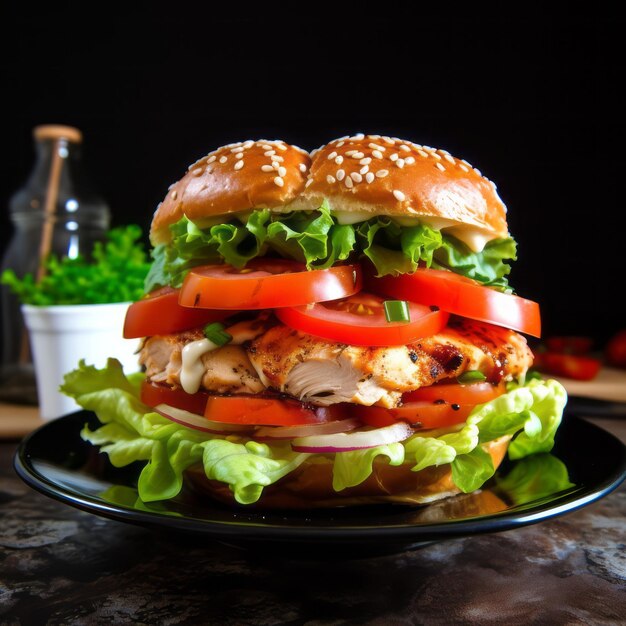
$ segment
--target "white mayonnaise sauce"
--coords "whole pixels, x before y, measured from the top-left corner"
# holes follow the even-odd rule
[[[196,393],[199,389],[205,369],[202,360],[202,356],[221,347],[208,339],[204,338],[185,345],[182,351],[182,364],[180,374],[181,385],[185,392],[191,394]],[[245,342],[254,339],[264,331],[264,327],[256,320],[247,320],[234,325],[224,330],[233,337],[229,345],[240,345]]]

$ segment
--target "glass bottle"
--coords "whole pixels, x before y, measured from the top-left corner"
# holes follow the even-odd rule
[[[33,128],[36,157],[33,169],[26,183],[14,193],[9,202],[9,213],[13,226],[13,234],[2,260],[1,270],[11,268],[19,278],[30,272],[37,277],[41,276],[41,260],[52,253],[59,257],[90,256],[94,243],[103,239],[110,222],[110,211],[105,201],[92,190],[81,166],[80,149],[83,135],[77,128],[57,125],[44,125]],[[27,334],[20,310],[20,303],[7,286],[0,285],[2,337],[0,371],[0,400],[33,403],[37,401],[34,373]]]

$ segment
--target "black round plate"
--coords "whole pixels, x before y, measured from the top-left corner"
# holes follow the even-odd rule
[[[139,499],[135,487],[141,465],[115,469],[98,449],[80,438],[80,431],[86,422],[95,427],[98,422],[93,412],[81,411],[47,423],[22,441],[15,458],[15,470],[27,484],[46,495],[85,511],[117,520],[161,529],[199,533],[223,543],[240,547],[285,548],[291,553],[319,555],[325,551],[336,556],[350,554],[362,556],[399,551],[450,538],[510,529],[552,518],[589,504],[613,491],[626,478],[626,447],[612,435],[588,422],[569,414],[564,417],[553,453],[514,462],[506,461],[498,470],[495,477],[478,492],[447,499],[427,506],[383,505],[328,510],[292,511],[264,511],[244,507],[232,508],[199,498],[188,491],[166,502],[144,503]],[[555,476],[567,470],[570,484],[563,485],[563,480],[546,480],[545,471],[536,471],[538,461],[557,470]]]

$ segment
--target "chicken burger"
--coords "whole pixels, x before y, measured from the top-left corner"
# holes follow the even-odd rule
[[[126,378],[115,359],[102,371],[83,363],[65,379],[64,391],[100,417],[101,428],[83,431],[83,438],[101,447],[115,466],[145,462],[137,484],[144,502],[175,497],[185,485],[226,503],[267,507],[302,508],[391,502],[420,504],[479,488],[492,476],[506,453],[514,459],[551,449],[567,396],[559,382],[527,376],[533,360],[524,335],[540,336],[539,305],[514,294],[507,278],[517,247],[508,232],[505,207],[493,183],[465,161],[437,149],[386,136],[359,135],[337,139],[310,153],[281,141],[248,141],[221,147],[194,163],[157,208],[150,228],[154,262],[146,283],[146,297],[129,307],[124,336],[144,338],[139,355],[144,374]]]

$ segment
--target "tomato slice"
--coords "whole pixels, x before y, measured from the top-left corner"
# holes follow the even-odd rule
[[[577,380],[586,381],[594,379],[598,374],[601,368],[601,361],[592,357],[582,356],[552,352],[535,353],[534,365],[538,370],[547,374],[569,378]]]
[[[399,407],[390,409],[376,406],[355,406],[353,414],[366,424],[377,428],[390,425],[400,420],[406,421],[416,428],[432,429],[452,426],[464,422],[475,405],[471,404],[453,404],[446,402],[436,402],[417,401],[406,403]]]
[[[337,266],[322,270],[307,270],[303,264],[283,259],[262,258],[252,260],[245,269],[239,270],[229,265],[209,265],[192,269],[188,274],[181,289],[179,303],[186,307],[221,309],[260,309],[303,305],[311,303],[338,299],[358,292],[361,287],[361,269],[358,264]]]
[[[505,393],[506,389],[503,384],[495,385],[489,382],[479,382],[470,384],[450,383],[440,383],[418,389],[404,394],[402,400],[406,402],[423,401],[431,402],[442,401],[452,404],[466,404],[475,405],[485,403]]]
[[[234,313],[233,311],[213,310],[196,310],[187,308],[178,304],[179,290],[168,287],[164,287],[149,294],[142,299],[130,305],[125,318],[123,333],[124,338],[135,338],[174,333],[222,320]]]
[[[277,309],[274,314],[286,325],[300,331],[326,339],[353,345],[374,346],[406,345],[419,338],[436,334],[444,328],[449,317],[447,313],[414,303],[409,303],[410,322],[387,322],[383,307],[384,299],[374,295],[361,293],[336,301],[305,306]]]
[[[539,306],[536,302],[494,290],[466,277],[444,270],[419,268],[413,273],[394,276],[375,277],[372,270],[366,270],[364,279],[366,288],[375,293],[419,303],[425,305],[434,305],[450,313],[504,327],[537,337],[541,335],[541,326]]]
[[[306,405],[296,400],[258,396],[247,396],[243,395],[225,396],[209,395],[204,414],[210,420],[234,424],[270,425],[277,426],[316,424],[347,418],[346,408],[342,405],[332,405],[328,407],[314,407],[310,405]]]
[[[144,380],[141,387],[140,396],[142,402],[151,407],[155,407],[161,404],[165,404],[176,407],[203,416],[208,398],[208,393],[200,391],[193,394],[188,394],[181,388],[173,388],[168,386],[155,384],[148,381]]]

